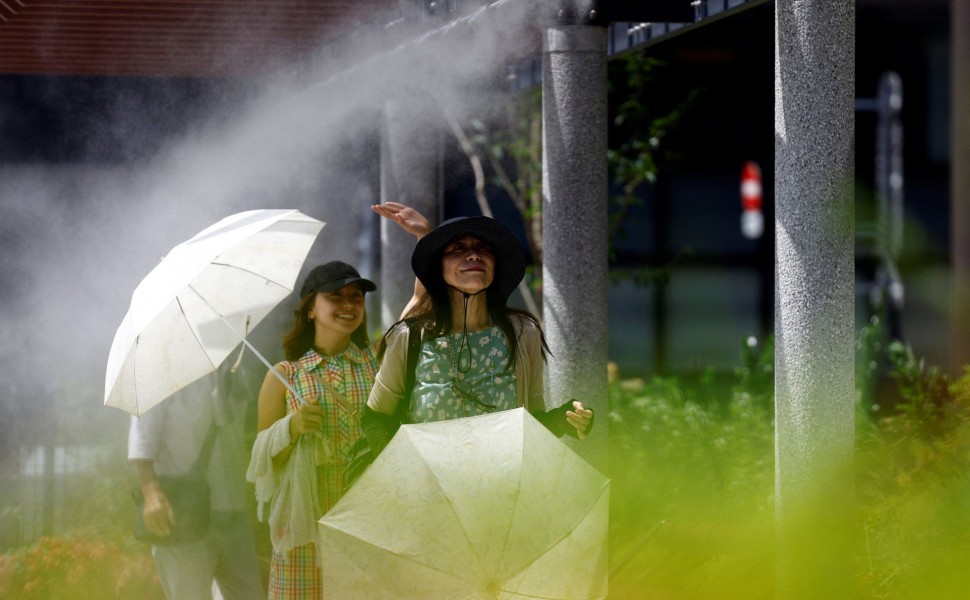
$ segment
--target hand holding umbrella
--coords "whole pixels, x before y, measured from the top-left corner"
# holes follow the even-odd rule
[[[296,440],[300,434],[304,434],[313,433],[321,430],[323,419],[323,411],[317,404],[303,403],[290,420],[290,429],[291,439]]]

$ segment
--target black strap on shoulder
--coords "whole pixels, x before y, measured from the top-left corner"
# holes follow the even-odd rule
[[[404,396],[398,405],[398,409],[401,423],[407,422],[410,410],[411,398],[416,379],[416,368],[420,352],[422,333],[419,328],[413,327],[414,321],[410,319],[403,321],[409,332],[405,366],[405,385]]]
[[[211,424],[199,455],[188,473],[200,477],[204,478],[206,474],[211,453],[220,426],[216,425],[215,420],[213,416],[213,423]]]

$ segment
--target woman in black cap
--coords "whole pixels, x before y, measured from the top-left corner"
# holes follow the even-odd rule
[[[412,267],[421,285],[415,287],[418,299],[401,321],[390,328],[381,343],[382,362],[361,421],[369,443],[375,453],[383,449],[401,421],[418,422],[439,421],[524,406],[555,434],[585,438],[593,413],[576,400],[546,412],[543,391],[542,366],[547,348],[537,319],[528,312],[509,307],[506,300],[524,276],[526,259],[517,241],[501,223],[485,216],[452,218],[420,238],[412,255]],[[413,335],[421,336],[414,377],[408,374],[409,341]]]
[[[273,547],[269,578],[269,598],[322,598],[322,580],[316,557],[316,521],[343,495],[343,470],[351,445],[361,434],[359,418],[378,367],[375,354],[368,338],[364,293],[376,290],[376,284],[364,278],[348,263],[333,261],[313,268],[303,282],[293,327],[283,338],[285,360],[274,367],[286,380],[291,390],[272,372],[267,373],[258,397],[258,435],[254,444],[248,478],[255,483],[261,521],[265,504],[269,505],[268,519]]]
[[[361,435],[360,416],[377,372],[376,354],[369,341],[364,301],[365,293],[377,290],[374,283],[362,277],[351,265],[335,260],[312,269],[303,282],[292,328],[282,339],[286,360],[274,366],[292,390],[273,371],[266,374],[258,399],[258,431],[247,476],[255,485],[261,521],[265,504],[269,505],[268,519],[273,547],[269,580],[269,598],[313,599],[323,597],[323,582],[316,555],[316,521],[345,493],[344,472],[354,443]],[[416,211],[403,206],[395,220],[406,231],[420,238],[430,229],[428,221]]]

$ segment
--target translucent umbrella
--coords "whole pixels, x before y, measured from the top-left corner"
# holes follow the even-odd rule
[[[282,300],[290,294],[308,253],[324,223],[291,209],[245,211],[227,217],[173,248],[134,290],[130,307],[117,331],[109,353],[106,375],[104,403],[139,416],[169,396],[202,376],[215,371],[241,341],[246,343],[245,334],[258,323]]]
[[[319,522],[320,553],[327,598],[380,600],[385,599],[587,599],[607,597],[608,481],[521,408],[483,416],[434,423],[403,425],[388,446],[341,500]]]

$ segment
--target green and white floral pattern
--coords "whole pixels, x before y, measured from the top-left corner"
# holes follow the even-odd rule
[[[494,325],[483,330],[469,333],[462,350],[462,333],[454,333],[423,342],[418,362],[415,386],[413,392],[410,417],[413,422],[432,422],[477,415],[515,408],[516,396],[514,369],[506,370],[509,352],[505,336],[500,328]],[[461,353],[461,369],[458,368],[458,360]]]

